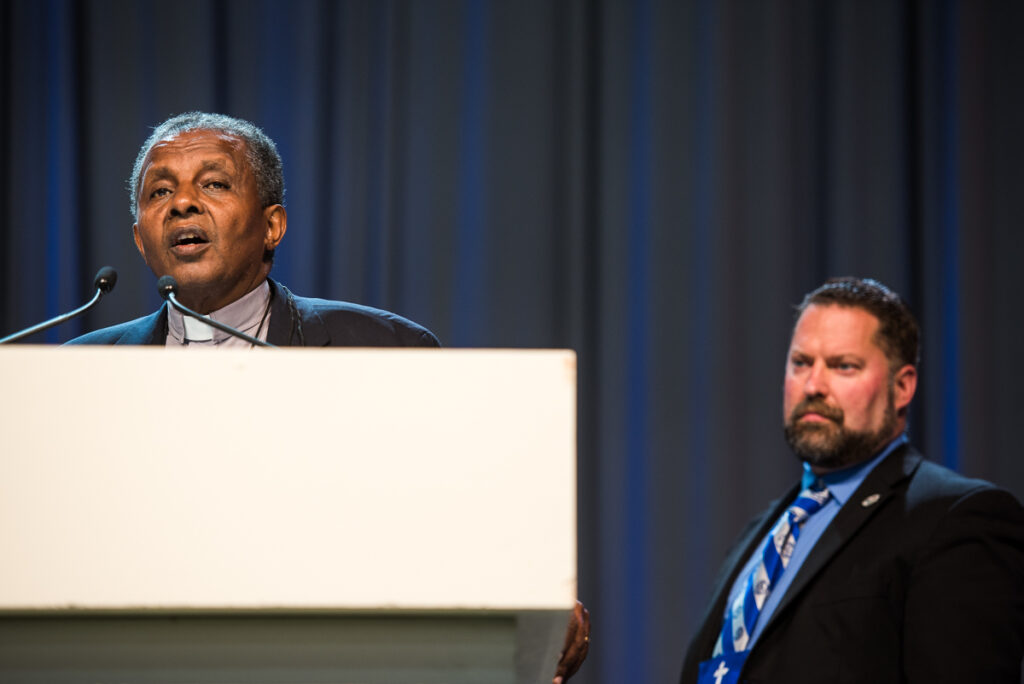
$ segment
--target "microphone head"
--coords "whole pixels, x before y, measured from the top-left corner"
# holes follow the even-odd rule
[[[105,294],[111,292],[117,281],[117,273],[115,269],[109,266],[103,266],[97,273],[94,280],[94,288],[100,290]]]
[[[178,289],[178,285],[175,279],[169,275],[164,275],[157,280],[157,289],[161,297],[166,300],[172,294],[176,294]]]

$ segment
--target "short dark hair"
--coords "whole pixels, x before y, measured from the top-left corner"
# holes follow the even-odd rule
[[[797,320],[810,305],[832,305],[863,309],[876,317],[880,324],[876,336],[876,342],[888,358],[891,370],[895,370],[907,364],[918,366],[920,350],[919,345],[920,332],[918,322],[898,294],[877,280],[852,277],[839,277],[830,279],[806,295],[797,309]]]
[[[209,130],[236,136],[245,142],[248,161],[256,180],[257,190],[263,207],[279,204],[283,204],[285,191],[282,161],[275,144],[260,128],[248,121],[221,114],[193,111],[174,116],[159,124],[143,144],[135,161],[128,185],[131,202],[131,211],[134,218],[138,221],[138,205],[143,164],[151,149],[159,142],[185,132],[197,130]]]

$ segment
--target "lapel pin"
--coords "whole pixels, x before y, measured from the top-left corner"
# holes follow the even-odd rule
[[[881,497],[879,493],[875,493],[868,496],[861,501],[861,505],[865,508],[869,507],[873,505],[879,501]]]

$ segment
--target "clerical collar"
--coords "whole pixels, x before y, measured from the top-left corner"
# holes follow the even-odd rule
[[[264,280],[259,286],[242,297],[222,308],[208,314],[209,318],[225,324],[265,341],[269,323],[269,312],[270,290],[268,282]],[[168,307],[168,332],[165,344],[169,346],[225,346],[241,346],[248,347],[249,343],[214,328],[194,318],[185,316],[172,307]]]

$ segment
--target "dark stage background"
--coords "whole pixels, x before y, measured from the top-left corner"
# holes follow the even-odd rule
[[[1024,3],[991,1],[537,2],[128,1],[1,0],[0,5],[0,333],[6,334],[84,302],[98,266],[112,264],[121,273],[118,287],[93,315],[44,337],[50,343],[157,308],[154,280],[134,250],[124,179],[151,125],[190,108],[221,111],[256,121],[278,142],[285,162],[290,227],[274,273],[299,294],[352,300],[394,310],[432,328],[448,347],[572,347],[580,356],[580,595],[594,612],[594,646],[580,683],[673,682],[718,563],[743,522],[793,481],[799,469],[780,437],[780,387],[793,303],[830,274],[876,276],[906,296],[924,324],[923,373],[911,430],[913,440],[933,459],[1024,493],[1024,464],[1017,435],[1024,421],[1020,236],[1024,194]]]

